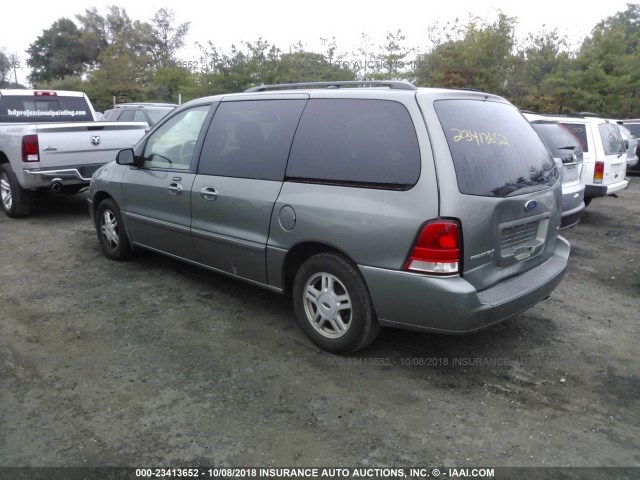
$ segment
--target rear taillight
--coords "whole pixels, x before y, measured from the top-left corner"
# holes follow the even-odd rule
[[[33,134],[31,135],[27,135],[22,137],[22,162],[39,162],[39,148],[38,139],[37,135]]]
[[[604,170],[604,162],[598,161],[595,164],[594,175],[593,179],[594,183],[601,183],[603,182]]]
[[[408,260],[405,266],[405,270],[415,272],[435,274],[458,274],[459,270],[461,252],[460,243],[460,227],[457,222],[450,220],[436,220],[425,225],[413,247]]]
[[[34,96],[57,96],[57,92],[53,91],[34,91]]]

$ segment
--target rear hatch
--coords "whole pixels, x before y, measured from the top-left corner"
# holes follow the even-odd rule
[[[617,126],[611,123],[602,123],[598,125],[598,132],[601,137],[605,156],[603,178],[602,183],[605,185],[616,183],[624,180],[626,173],[627,158],[626,149],[621,133]]]
[[[483,290],[506,278],[519,274],[540,264],[552,255],[558,235],[561,213],[561,196],[560,173],[551,154],[536,132],[516,108],[502,98],[484,95],[473,98],[435,100],[433,105],[442,129],[432,132],[434,143],[442,154],[436,155],[440,193],[441,217],[459,220],[462,230],[462,275],[478,290]]]
[[[531,124],[546,144],[553,156],[561,160],[563,167],[561,178],[563,187],[570,187],[579,184],[583,163],[583,154],[582,147],[579,140],[567,129],[555,121],[545,120],[534,120]]]

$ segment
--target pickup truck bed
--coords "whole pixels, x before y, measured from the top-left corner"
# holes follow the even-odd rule
[[[85,94],[80,92],[24,90],[0,90],[0,205],[7,215],[14,217],[28,215],[34,196],[33,191],[46,189],[69,194],[76,193],[89,184],[93,172],[104,164],[113,160],[120,149],[133,146],[149,128],[145,122],[97,122],[94,110]]]

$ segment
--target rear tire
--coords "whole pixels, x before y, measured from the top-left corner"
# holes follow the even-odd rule
[[[29,214],[31,210],[31,204],[32,196],[30,191],[24,189],[20,186],[16,177],[9,164],[5,163],[0,166],[0,204],[4,212],[10,217],[14,218],[23,217]]]
[[[379,333],[380,328],[368,290],[358,270],[349,262],[340,256],[330,253],[322,253],[309,258],[300,268],[296,274],[293,286],[293,296],[294,308],[300,325],[312,341],[323,349],[332,353],[345,354],[357,351],[372,342]]]
[[[113,260],[125,260],[133,256],[134,251],[128,239],[120,211],[115,202],[111,199],[104,199],[98,206],[96,213],[96,229],[102,250],[107,257]]]

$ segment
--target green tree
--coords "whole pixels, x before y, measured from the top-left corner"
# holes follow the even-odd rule
[[[151,71],[149,67],[149,57],[141,56],[127,48],[120,45],[111,45],[102,52],[100,60],[101,64],[99,69],[92,73],[87,84],[86,90],[98,110],[109,108],[115,96],[118,103],[146,100],[146,93],[151,80]]]
[[[513,73],[508,81],[506,94],[517,105],[523,109],[549,113],[562,113],[571,92],[569,78],[572,67],[572,60],[568,52],[567,37],[561,37],[557,29],[550,31],[542,31],[537,34],[530,34],[525,43],[519,50],[515,57]]]
[[[12,65],[10,59],[3,50],[0,50],[0,87],[4,87],[9,85],[12,71]]]
[[[51,27],[43,32],[29,47],[27,51],[29,56],[27,63],[31,69],[30,81],[34,83],[59,79],[69,75],[80,75],[84,70],[85,63],[89,60],[86,48],[82,40],[82,33],[71,19],[61,18],[53,23]]]
[[[514,47],[515,18],[499,13],[496,21],[489,23],[473,17],[464,27],[453,26],[458,30],[435,42],[431,42],[435,45],[432,50],[418,57],[416,73],[417,81],[421,84],[460,88],[473,88],[504,95],[509,78],[513,71],[515,62]]]
[[[572,98],[573,106],[576,110],[594,111],[606,116],[628,117],[637,115],[640,110],[640,85],[638,81],[640,77],[640,5],[628,4],[627,9],[600,22],[592,31],[590,36],[584,40],[575,58],[576,70],[574,82],[581,87]]]
[[[371,79],[382,80],[393,80],[408,79],[411,75],[409,72],[408,58],[412,50],[404,46],[406,38],[400,29],[395,32],[387,32],[386,41],[376,56],[375,67],[375,73],[371,74]]]
[[[175,16],[174,12],[165,8],[161,8],[156,13],[151,21],[151,38],[153,39],[151,45],[151,54],[157,67],[163,69],[172,66],[176,52],[184,46],[185,40],[189,30],[190,22],[185,22],[175,27]]]

